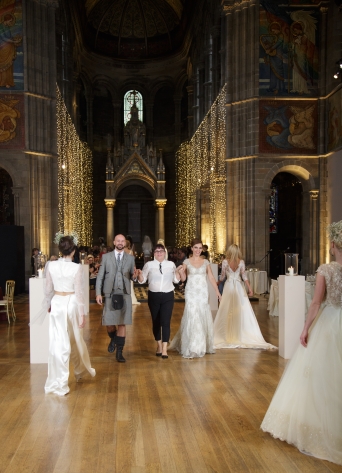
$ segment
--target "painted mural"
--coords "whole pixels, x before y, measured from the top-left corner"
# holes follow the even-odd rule
[[[261,100],[259,104],[259,125],[260,129],[259,136],[259,150],[261,153],[294,154],[309,155],[317,153],[317,101],[297,100],[292,99],[290,100]]]
[[[328,128],[327,132],[328,140],[328,152],[342,147],[342,89],[340,89],[328,99]]]
[[[319,10],[313,6],[319,2],[311,2],[313,8],[299,8],[301,1],[287,2],[276,0],[260,0],[259,70],[259,85],[260,95],[267,96],[316,96],[318,91],[318,26]],[[305,6],[311,3],[306,1]],[[293,8],[296,4],[297,8]]]
[[[24,90],[24,85],[23,63],[22,28],[22,0],[0,0],[0,90],[6,89],[11,90]]]
[[[0,94],[0,149],[23,149],[25,144],[24,137],[24,94]]]

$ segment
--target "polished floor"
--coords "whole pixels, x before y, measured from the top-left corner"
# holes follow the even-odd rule
[[[71,371],[69,396],[44,395],[44,385],[47,373],[47,365],[29,365],[29,335],[27,298],[16,302],[17,323],[9,325],[6,321],[0,321],[0,473],[71,473],[216,472],[220,473],[257,472],[281,473],[300,472],[315,473],[342,472],[342,467],[301,454],[297,449],[262,432],[259,427],[286,363],[275,351],[245,350],[221,350],[200,359],[186,360],[171,351],[168,361],[155,357],[155,343],[152,338],[149,312],[146,302],[134,307],[133,325],[128,328],[127,344],[124,351],[127,364],[117,364],[114,356],[107,353],[108,338],[101,324],[101,308],[92,303],[89,319],[84,334],[97,375],[93,378],[87,377],[76,384]],[[253,303],[265,340],[277,345],[278,319],[268,317],[265,299]],[[184,305],[183,301],[175,304],[172,325],[172,334],[178,329]]]

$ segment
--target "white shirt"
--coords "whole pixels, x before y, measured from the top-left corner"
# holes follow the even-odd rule
[[[143,281],[139,282],[141,284],[145,283],[148,278],[149,290],[152,292],[161,292],[165,293],[170,292],[174,290],[173,282],[177,284],[180,283],[175,274],[176,268],[174,263],[168,260],[164,260],[160,263],[156,258],[155,260],[147,262],[144,266],[142,271]],[[160,265],[161,263],[161,272],[160,272]]]
[[[123,250],[120,252],[115,249],[114,251],[115,255],[115,259],[117,260],[119,253],[120,255],[120,261],[121,261],[124,254],[124,251]]]

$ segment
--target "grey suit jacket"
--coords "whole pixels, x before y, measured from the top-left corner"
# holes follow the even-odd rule
[[[103,286],[103,293],[108,296],[112,293],[116,273],[117,271],[117,262],[115,257],[115,253],[114,251],[103,255],[101,265],[97,276],[96,283],[96,295],[101,295]],[[131,294],[131,278],[134,272],[135,260],[133,256],[123,252],[122,267],[123,280],[127,294]]]

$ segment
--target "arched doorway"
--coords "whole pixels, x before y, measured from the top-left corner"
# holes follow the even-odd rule
[[[272,179],[269,215],[270,249],[273,251],[270,254],[270,275],[272,279],[276,279],[280,274],[285,274],[284,261],[284,252],[299,253],[299,262],[302,257],[302,241],[303,237],[302,222],[303,192],[303,187],[299,178],[287,172],[280,172]]]
[[[129,185],[120,191],[117,196],[114,211],[115,234],[121,233],[125,235],[131,235],[137,251],[140,251],[144,235],[148,235],[153,242],[155,233],[155,218],[156,214],[155,205],[155,200],[149,191],[145,188],[139,185]]]
[[[11,177],[5,169],[0,168],[0,225],[14,225],[15,221],[14,216],[14,197],[12,191],[13,183]]]

